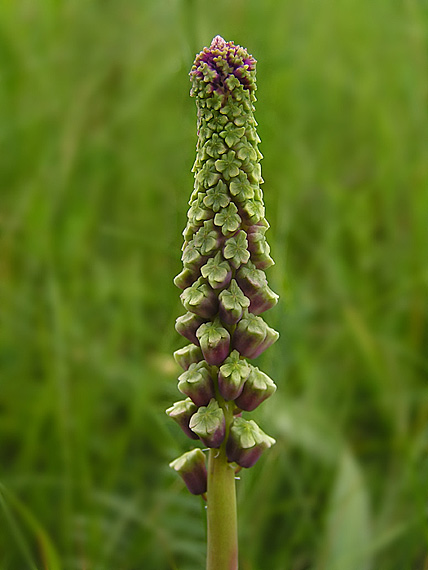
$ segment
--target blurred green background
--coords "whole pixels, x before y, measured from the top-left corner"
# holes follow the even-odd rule
[[[18,0],[3,0],[0,6],[0,369],[0,570],[199,570],[204,567],[205,531],[203,505],[186,491],[167,463],[192,445],[163,411],[180,397],[172,352],[184,344],[173,328],[182,309],[172,279],[180,270],[181,236],[193,182],[190,170],[195,156],[196,114],[188,76],[194,57],[217,33],[246,47],[258,60],[258,99],[256,115],[262,140],[264,188],[274,266],[268,273],[272,288],[281,295],[281,303],[267,315],[268,322],[282,333],[280,341],[259,359],[259,365],[277,381],[279,392],[253,415],[278,444],[238,483],[242,570],[426,570],[428,566],[427,488],[428,478],[428,112],[428,3],[421,0],[246,0]]]

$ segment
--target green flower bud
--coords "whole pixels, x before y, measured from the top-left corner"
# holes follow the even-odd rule
[[[196,336],[196,332],[200,325],[204,323],[204,319],[194,313],[188,312],[186,314],[177,318],[175,327],[178,333],[185,337],[191,342],[199,346],[199,342]]]
[[[276,305],[278,297],[268,286],[265,274],[262,270],[258,269],[250,262],[245,266],[241,267],[237,273],[236,279],[241,289],[250,300],[249,311],[254,314],[260,314]]]
[[[204,257],[201,252],[198,248],[194,239],[189,242],[185,243],[181,259],[182,259],[184,266],[191,270],[195,273],[198,268],[204,263]]]
[[[232,201],[227,207],[223,208],[215,215],[214,220],[214,224],[220,227],[222,232],[225,236],[233,234],[240,227],[241,223],[241,219],[238,213],[238,208]]]
[[[219,369],[218,380],[219,391],[225,400],[235,400],[242,392],[244,384],[250,373],[251,368],[245,360],[240,358],[240,354],[235,350],[234,350]]]
[[[201,349],[193,344],[190,344],[174,352],[174,358],[178,365],[182,367],[185,370],[187,370],[191,364],[199,362],[203,359],[203,355]]]
[[[206,405],[214,396],[214,387],[210,369],[204,360],[198,363],[191,364],[187,370],[179,376],[178,390],[187,396],[198,406]]]
[[[204,444],[208,447],[216,448],[220,446],[225,436],[225,418],[223,410],[219,407],[218,402],[213,398],[206,407],[200,407],[198,411],[191,417],[189,425],[191,430],[198,435]]]
[[[250,300],[245,296],[234,279],[233,278],[228,289],[222,291],[219,296],[219,315],[222,322],[229,325],[235,325],[242,317],[244,310],[248,308],[250,304]]]
[[[258,460],[265,449],[269,448],[276,443],[275,440],[263,432],[257,424],[252,420],[246,420],[241,417],[235,417],[231,426],[226,448],[229,462],[235,462],[242,467],[247,468],[252,467]]]
[[[209,258],[206,264],[201,269],[202,276],[207,279],[210,285],[213,289],[217,289],[225,287],[229,284],[232,276],[232,272],[229,263],[223,259],[221,252],[218,252],[214,258]]]
[[[194,449],[185,453],[170,463],[170,467],[176,471],[182,478],[190,492],[195,495],[199,495],[204,494],[207,490],[207,474],[205,456],[201,449]]]
[[[201,254],[205,256],[217,251],[219,247],[222,242],[221,235],[218,230],[214,225],[212,220],[204,222],[204,225],[197,232],[194,238],[194,243],[201,253]]]
[[[187,399],[174,403],[172,407],[171,407],[166,410],[166,414],[174,420],[181,428],[186,435],[192,439],[199,439],[197,435],[190,430],[189,425],[189,421],[193,414],[197,411],[197,407],[189,397]]]
[[[228,191],[226,184],[221,180],[219,180],[215,187],[208,189],[206,195],[204,199],[204,204],[214,212],[219,212],[219,210],[227,207],[231,200]]]
[[[259,355],[279,338],[279,333],[268,326],[262,318],[249,313],[239,321],[233,337],[233,347],[237,349],[243,356],[250,358],[255,358]]]
[[[270,255],[270,248],[267,242],[264,234],[267,229],[261,226],[254,226],[260,229],[247,233],[249,246],[248,247],[251,254],[251,260],[258,269],[265,269],[275,264]]]
[[[245,382],[241,393],[235,400],[236,405],[241,409],[247,411],[251,411],[258,407],[261,403],[271,396],[276,390],[276,386],[270,377],[261,371],[256,367],[252,366],[251,371]]]
[[[195,269],[191,269],[189,266],[185,266],[181,272],[174,278],[174,284],[179,288],[183,290],[192,285],[197,277],[197,272],[195,272]]]
[[[230,343],[230,334],[221,324],[219,320],[214,321],[216,322],[202,324],[196,332],[197,337],[199,340],[203,355],[208,364],[217,366],[223,362],[229,353]]]
[[[230,264],[237,270],[242,264],[246,264],[250,258],[250,254],[248,250],[248,244],[245,231],[241,230],[238,234],[230,238],[226,242],[225,247],[223,253],[225,259],[229,260]]]
[[[180,297],[184,306],[187,310],[196,314],[204,318],[208,318],[213,316],[216,314],[218,306],[218,299],[211,287],[200,278],[191,286],[184,290]]]

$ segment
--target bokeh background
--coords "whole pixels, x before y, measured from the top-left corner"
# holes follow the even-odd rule
[[[262,140],[264,189],[274,266],[269,272],[271,287],[281,295],[281,303],[266,316],[282,337],[257,363],[279,384],[278,393],[255,412],[258,422],[278,443],[253,469],[243,472],[238,487],[242,570],[427,570],[428,562],[427,496],[428,492],[428,111],[428,2],[421,0],[245,0],[3,0],[0,5],[0,369],[0,569],[5,570],[199,570],[205,566],[205,515],[199,498],[191,496],[167,464],[191,445],[163,410],[181,397],[175,383],[179,372],[171,353],[184,344],[173,328],[175,319],[182,311],[172,279],[180,270],[181,236],[193,182],[190,170],[195,156],[196,116],[188,75],[194,57],[217,33],[246,47],[258,59],[257,119]]]

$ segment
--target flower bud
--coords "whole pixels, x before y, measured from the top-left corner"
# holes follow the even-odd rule
[[[251,371],[245,382],[241,393],[235,400],[236,405],[241,409],[247,411],[251,411],[256,408],[276,391],[276,386],[269,376],[268,376],[256,367],[251,367]]]
[[[263,253],[259,254],[253,254],[251,255],[251,259],[257,269],[264,270],[270,267],[275,264],[274,260],[272,258],[269,254],[270,253]]]
[[[191,417],[189,425],[190,429],[197,434],[206,446],[212,448],[216,448],[220,446],[224,439],[225,435],[225,418],[223,410],[219,406],[216,400],[213,398],[206,407],[200,407],[198,411]]]
[[[196,314],[204,318],[209,318],[216,314],[218,307],[218,299],[212,288],[200,278],[191,286],[184,290],[180,297],[184,306],[187,310]]]
[[[218,250],[223,240],[221,235],[218,230],[214,225],[212,220],[208,220],[210,221],[205,221],[203,227],[200,228],[193,239],[196,246],[203,256],[207,256]]]
[[[248,358],[255,358],[261,354],[265,349],[276,341],[279,336],[279,334],[268,326],[262,318],[249,313],[239,321],[233,337],[233,347],[239,351],[244,356]]]
[[[270,255],[270,248],[264,235],[267,228],[263,226],[252,226],[252,228],[259,228],[258,230],[254,230],[248,234],[248,248],[251,254],[251,260],[258,269],[265,269],[275,264]]]
[[[214,258],[209,258],[206,264],[201,269],[202,276],[207,279],[210,285],[214,289],[218,289],[226,287],[230,282],[232,275],[231,267],[228,262],[224,260],[220,252],[218,252]]]
[[[197,407],[189,397],[187,399],[174,403],[172,407],[171,407],[166,410],[166,414],[176,422],[181,428],[186,435],[192,439],[199,439],[197,435],[190,430],[189,426],[189,422],[192,415],[197,411]]]
[[[261,231],[264,235],[269,228],[270,228],[270,224],[268,222],[265,218],[262,218],[259,222],[255,224],[248,227],[247,230],[247,234],[257,233]]]
[[[229,261],[233,268],[238,269],[242,264],[246,264],[250,258],[250,254],[248,250],[248,243],[246,237],[246,232],[242,229],[239,233],[231,237],[225,242],[225,246],[223,252],[224,257]]]
[[[264,450],[275,444],[275,440],[263,432],[253,420],[246,420],[241,417],[235,417],[231,426],[226,448],[227,456],[229,462],[235,462],[242,467],[249,468],[253,466],[258,460]]]
[[[178,365],[182,367],[185,370],[187,370],[191,364],[199,362],[203,359],[203,355],[201,349],[193,344],[190,344],[174,352],[174,358]]]
[[[223,327],[218,319],[215,321],[202,324],[197,331],[196,335],[199,341],[203,355],[208,364],[216,366],[220,365],[228,355],[230,346],[230,333]]]
[[[207,474],[205,456],[201,449],[197,448],[185,453],[169,464],[182,478],[190,492],[195,495],[201,495],[207,491]]]
[[[250,261],[247,265],[240,268],[236,276],[236,280],[246,296],[250,299],[249,311],[254,314],[260,314],[276,305],[278,297],[269,287],[265,276],[263,272],[255,267]]]
[[[193,269],[187,266],[185,266],[181,272],[174,278],[174,284],[179,288],[183,290],[192,285],[195,280],[197,276],[198,270]]]
[[[252,358],[257,358],[261,354],[268,348],[277,341],[279,337],[279,333],[275,330],[267,325],[266,326],[266,334],[264,339],[262,343],[256,348],[251,357]]]
[[[183,248],[182,259],[184,266],[188,268],[195,274],[205,261],[205,257],[201,253],[195,243],[194,238],[190,242],[184,243]]]
[[[196,364],[191,364],[187,371],[186,371],[179,376],[178,390],[187,396],[198,406],[206,405],[215,394],[211,372],[206,362],[202,361]]]
[[[242,317],[244,310],[249,307],[250,301],[242,292],[234,279],[233,279],[228,289],[221,292],[219,296],[219,315],[222,322],[229,325],[235,325]]]
[[[177,332],[196,345],[199,345],[199,342],[196,336],[196,332],[200,325],[205,322],[203,318],[191,312],[187,312],[186,314],[177,318],[175,326]]]
[[[218,384],[220,393],[225,400],[235,400],[242,392],[244,384],[250,373],[250,366],[245,360],[240,358],[240,354],[235,350],[234,350],[219,369],[218,378]]]
[[[264,287],[267,283],[266,277],[263,271],[257,269],[250,260],[246,265],[239,268],[236,275],[236,279],[238,284],[244,293],[246,295],[251,299],[260,289]]]
[[[259,315],[276,305],[278,301],[278,295],[271,290],[267,284],[259,290],[256,294],[254,294],[250,300],[249,311],[254,314]]]

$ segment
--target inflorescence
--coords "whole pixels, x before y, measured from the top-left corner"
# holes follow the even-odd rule
[[[196,98],[198,122],[197,156],[193,168],[195,182],[189,205],[187,225],[183,233],[183,269],[173,282],[182,290],[181,301],[187,312],[176,320],[176,330],[191,343],[173,354],[184,371],[179,377],[178,389],[186,397],[168,409],[167,414],[175,420],[189,438],[201,441],[205,447],[214,448],[225,446],[228,461],[240,467],[252,467],[264,449],[271,447],[276,441],[264,433],[254,421],[242,418],[242,412],[251,412],[276,391],[276,386],[269,376],[247,361],[258,356],[278,339],[279,334],[267,324],[260,315],[275,305],[279,297],[268,287],[265,270],[273,264],[265,234],[269,226],[265,218],[260,161],[262,156],[258,149],[257,123],[253,116],[256,98],[255,59],[243,48],[216,36],[209,48],[205,48],[196,58],[190,74],[192,84],[191,95]],[[170,464],[182,477],[191,493],[203,495],[206,491],[207,472],[204,453],[199,447],[179,457]]]

